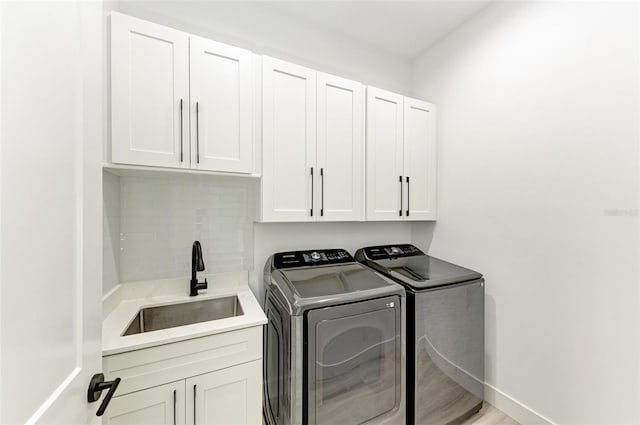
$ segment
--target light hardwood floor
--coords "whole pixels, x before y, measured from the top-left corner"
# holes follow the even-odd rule
[[[478,413],[461,424],[462,425],[521,425],[501,411],[486,402],[484,402],[483,408]]]

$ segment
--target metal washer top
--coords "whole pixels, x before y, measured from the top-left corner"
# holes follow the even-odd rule
[[[265,267],[265,282],[268,288],[280,295],[284,302],[289,308],[289,313],[293,315],[301,314],[307,310],[377,298],[394,294],[404,296],[405,292],[403,287],[383,277],[355,261],[339,264],[305,266],[301,267],[281,269],[277,268],[274,263],[275,254],[267,260]]]

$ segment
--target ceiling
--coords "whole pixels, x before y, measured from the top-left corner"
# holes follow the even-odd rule
[[[466,1],[442,1],[277,1],[263,2],[296,19],[307,21],[341,35],[353,38],[379,49],[405,59],[413,59],[445,35],[457,28],[488,5],[490,1],[486,0]]]
[[[293,0],[287,1],[253,0],[107,0],[126,6],[205,25],[212,25],[218,28],[240,26],[256,27],[262,30],[270,25],[286,25],[287,21],[295,21],[295,27],[305,25],[356,41],[360,44],[387,53],[405,61],[411,61],[441,38],[461,25],[488,5],[491,0],[417,0],[413,1],[373,0],[342,1],[338,0]]]

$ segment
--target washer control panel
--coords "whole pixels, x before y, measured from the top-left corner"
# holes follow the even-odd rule
[[[351,255],[344,249],[327,249],[325,250],[319,250],[297,251],[278,253],[274,254],[274,264],[275,268],[282,269],[298,267],[315,266],[337,264],[353,262],[355,261]]]
[[[368,258],[373,260],[415,256],[426,255],[420,249],[410,244],[399,244],[395,245],[376,246],[364,248],[364,252]]]

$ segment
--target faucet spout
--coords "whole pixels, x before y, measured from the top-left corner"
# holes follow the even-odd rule
[[[202,254],[202,248],[200,242],[196,240],[193,244],[192,249],[192,275],[190,283],[190,296],[197,296],[200,289],[207,289],[208,285],[207,279],[203,282],[198,282],[197,277],[197,272],[205,270]]]

